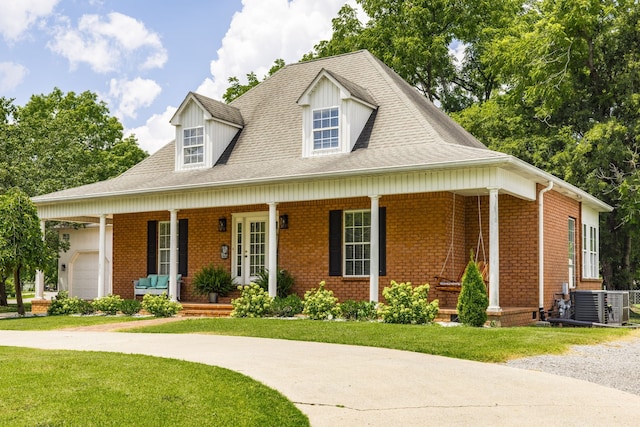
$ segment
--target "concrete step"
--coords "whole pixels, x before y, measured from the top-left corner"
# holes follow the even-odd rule
[[[219,303],[182,303],[183,309],[178,314],[178,316],[185,317],[229,317],[233,307],[231,304]]]

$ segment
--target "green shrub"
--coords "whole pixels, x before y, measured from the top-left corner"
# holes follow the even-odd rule
[[[484,325],[487,320],[487,315],[486,311],[489,305],[485,284],[476,263],[472,260],[470,260],[465,270],[462,280],[462,286],[457,305],[458,316],[461,323],[475,327],[480,327]]]
[[[12,279],[8,279],[5,283],[5,288],[7,296],[7,297],[11,298],[15,298],[16,294],[15,285],[14,287],[13,281]]]
[[[126,299],[121,301],[120,311],[124,314],[128,316],[132,316],[140,312],[142,306],[141,302],[135,299]]]
[[[121,306],[123,301],[119,295],[109,295],[99,298],[93,300],[92,304],[95,310],[103,313],[109,315],[115,315],[121,310]]]
[[[294,294],[292,294],[285,297],[277,297],[273,299],[271,306],[270,315],[277,317],[291,317],[296,315],[302,313],[303,309],[303,303],[300,297]]]
[[[340,307],[342,315],[346,320],[361,321],[377,320],[377,305],[375,302],[347,300],[340,304]]]
[[[434,300],[429,304],[428,299],[429,285],[427,284],[413,288],[410,282],[404,283],[398,283],[391,280],[391,287],[385,287],[383,290],[383,295],[387,303],[379,305],[378,314],[385,323],[414,324],[422,324],[432,322],[435,318],[438,312],[438,300]]]
[[[236,285],[236,283],[230,272],[226,271],[225,266],[215,266],[212,262],[210,264],[201,268],[194,276],[192,284],[197,292],[204,295],[211,293],[216,293],[222,296],[226,296]]]
[[[250,285],[244,286],[238,286],[238,289],[242,291],[241,296],[231,301],[233,308],[231,315],[233,317],[260,317],[264,316],[270,312],[271,306],[273,300],[268,294],[268,293],[255,283],[251,283]]]
[[[91,303],[76,297],[69,297],[67,291],[59,291],[57,295],[53,299],[47,310],[48,315],[58,315],[81,314],[90,314],[95,311]]]
[[[160,295],[145,294],[142,303],[142,307],[151,314],[156,317],[170,317],[175,315],[182,309],[182,305],[177,302],[169,300],[168,295],[164,292]]]
[[[337,303],[338,299],[333,295],[333,291],[325,289],[324,290],[325,282],[321,280],[318,289],[312,289],[306,292],[304,296],[304,306],[303,313],[313,320],[329,320],[337,318],[340,314],[340,308]]]
[[[288,296],[291,292],[291,290],[295,282],[295,280],[288,271],[283,269],[278,271],[277,276],[277,297],[284,298]],[[268,292],[268,287],[269,273],[267,269],[265,269],[260,271],[255,281],[262,289]]]

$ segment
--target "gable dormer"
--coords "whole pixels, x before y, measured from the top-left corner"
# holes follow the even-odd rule
[[[176,128],[175,145],[175,171],[213,167],[235,136],[244,126],[242,116],[237,108],[195,93],[190,92],[180,106],[170,121]]]
[[[367,90],[328,70],[322,69],[307,88],[297,102],[302,107],[303,121],[303,145],[302,149],[303,157],[351,152],[359,136],[372,113],[377,107],[376,103]]]

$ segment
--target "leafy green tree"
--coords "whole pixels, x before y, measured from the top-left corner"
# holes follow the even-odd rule
[[[241,84],[238,78],[234,76],[230,77],[227,81],[232,85],[223,93],[223,98],[225,102],[229,103],[249,90],[260,83],[254,71],[246,74],[247,80],[247,84]],[[283,59],[276,59],[263,80],[264,80],[275,73],[281,68],[285,66],[285,63]]]
[[[466,325],[477,327],[482,327],[487,320],[487,310],[489,303],[485,284],[477,265],[472,258],[469,262],[465,270],[462,280],[462,285],[457,304],[458,315],[461,322]]]
[[[603,216],[601,224],[601,261],[603,277],[609,288],[630,288],[638,277],[640,251],[631,243],[639,237],[638,223],[640,171],[637,166],[640,149],[640,5],[635,0],[590,0],[558,1],[528,1],[509,29],[493,39],[484,59],[503,84],[504,92],[490,102],[467,109],[457,117],[468,129],[491,147],[512,153],[573,183],[614,206],[614,212]],[[496,138],[507,126],[509,130],[507,138],[500,141]]]
[[[78,94],[72,92],[64,93],[56,87],[50,94],[33,95],[24,106],[16,106],[12,99],[0,98],[0,195],[12,188],[19,188],[30,197],[103,180],[119,175],[145,158],[148,154],[140,149],[134,136],[123,138],[123,127],[116,117],[111,116],[105,103],[98,100],[96,95],[88,91]],[[48,281],[55,283],[57,279],[57,259],[51,258],[45,269]],[[64,250],[64,243],[59,240],[48,224],[47,241],[54,250]],[[7,298],[0,285],[0,305]]]
[[[25,193],[16,189],[10,189],[4,195],[0,196],[0,271],[11,272],[13,273],[19,315],[24,315],[25,311],[21,291],[21,272],[43,268],[48,258],[51,258],[51,252],[45,245],[43,240],[36,208]]]

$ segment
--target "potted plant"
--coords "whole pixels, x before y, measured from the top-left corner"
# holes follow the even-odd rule
[[[230,272],[227,272],[223,266],[216,266],[212,263],[197,271],[192,282],[195,289],[198,293],[209,296],[209,302],[216,303],[218,296],[225,296],[236,287],[235,279],[232,277]]]

